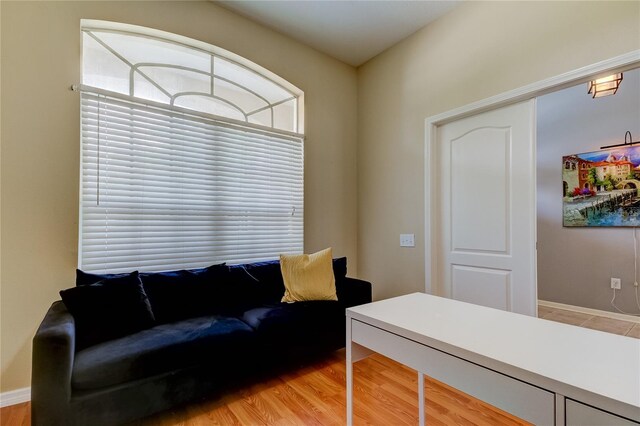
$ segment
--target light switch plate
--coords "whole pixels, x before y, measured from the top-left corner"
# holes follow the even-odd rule
[[[414,234],[400,234],[400,246],[403,247],[414,247],[415,245],[415,238]]]

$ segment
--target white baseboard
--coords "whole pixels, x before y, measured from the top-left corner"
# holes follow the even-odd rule
[[[564,304],[560,303],[541,300],[538,300],[538,305],[551,308],[559,309],[581,313],[603,317],[631,322],[640,324],[640,317],[618,313],[583,307]]]
[[[31,393],[31,387],[26,387],[24,388],[18,389],[11,391],[0,393],[0,408],[21,403],[30,401]]]

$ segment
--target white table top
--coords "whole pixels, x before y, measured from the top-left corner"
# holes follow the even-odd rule
[[[381,328],[407,338],[504,373],[513,377],[588,403],[596,401],[600,402],[603,397],[617,406],[622,403],[625,412],[640,415],[640,340],[466,303],[422,293],[415,293],[347,309],[347,316]]]

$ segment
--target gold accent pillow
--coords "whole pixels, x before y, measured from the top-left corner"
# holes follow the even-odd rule
[[[291,255],[280,255],[280,264],[285,286],[285,292],[281,302],[315,301],[313,300],[337,300],[335,281],[333,270],[332,257],[332,249],[329,248],[313,254]]]

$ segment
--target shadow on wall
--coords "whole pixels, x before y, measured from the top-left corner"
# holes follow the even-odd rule
[[[3,389],[8,389],[15,390],[20,386],[12,385],[13,384],[20,384],[24,383],[24,378],[22,374],[25,371],[31,371],[31,357],[32,343],[31,338],[22,342],[18,345],[13,344],[19,348],[14,354],[7,359],[3,359],[3,369],[0,376],[2,377]],[[31,336],[35,335],[36,328],[32,330]],[[3,353],[3,357],[7,354]]]

